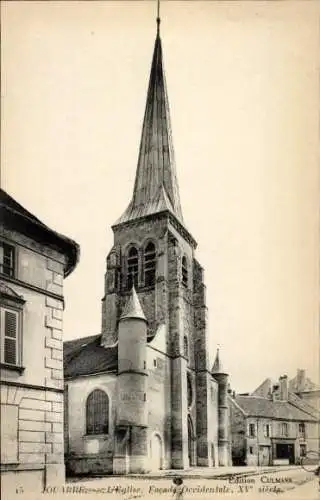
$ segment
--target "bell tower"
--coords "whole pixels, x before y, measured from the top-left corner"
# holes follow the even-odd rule
[[[156,336],[160,326],[165,332],[165,354],[170,361],[170,379],[166,382],[171,393],[170,428],[165,439],[171,452],[171,467],[179,469],[195,465],[212,465],[210,423],[212,409],[210,405],[210,386],[212,378],[208,364],[207,315],[203,270],[194,255],[197,244],[187,228],[183,219],[174,155],[168,97],[163,62],[162,42],[160,35],[160,20],[158,11],[156,37],[154,47],[133,193],[129,205],[113,226],[114,244],[108,256],[105,277],[105,292],[102,301],[102,345],[106,348],[120,341],[119,334],[123,329],[121,315],[134,287],[145,318],[147,344]]]

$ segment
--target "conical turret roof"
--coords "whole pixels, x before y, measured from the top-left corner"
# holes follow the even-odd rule
[[[146,321],[147,321],[145,316],[134,286],[133,286],[131,290],[130,295],[125,306],[119,321],[130,318],[142,319]]]
[[[226,372],[223,368],[220,358],[219,347],[217,350],[216,356],[211,372],[213,376],[217,375],[218,374],[226,374]]]

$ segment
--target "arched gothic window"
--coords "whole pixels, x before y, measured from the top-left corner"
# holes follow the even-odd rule
[[[191,378],[189,373],[187,373],[187,395],[188,407],[190,408],[193,402],[193,394],[192,383]]]
[[[187,260],[186,256],[183,256],[182,261],[182,283],[186,288],[188,285],[188,269]]]
[[[129,249],[127,260],[127,285],[128,289],[131,289],[133,285],[136,286],[138,285],[138,253],[137,249],[133,246]]]
[[[156,270],[156,252],[155,245],[151,242],[149,242],[146,247],[144,253],[144,280],[145,286],[152,286],[155,284]]]
[[[187,336],[184,336],[184,356],[188,358],[189,358],[189,353],[188,340]]]
[[[107,395],[104,391],[97,389],[90,393],[87,399],[86,406],[86,432],[88,435],[101,434],[107,434],[109,430],[109,399]]]

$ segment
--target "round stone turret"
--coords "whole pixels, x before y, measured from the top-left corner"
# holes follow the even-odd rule
[[[218,446],[219,466],[229,466],[229,456],[228,415],[228,405],[227,401],[228,387],[228,375],[223,368],[220,358],[219,349],[217,349],[216,357],[211,371],[212,375],[218,384]]]

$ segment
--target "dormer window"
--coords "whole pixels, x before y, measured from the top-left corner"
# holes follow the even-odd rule
[[[14,267],[15,263],[14,254],[14,247],[3,242],[0,242],[0,273],[10,277],[14,277]]]
[[[138,284],[138,252],[136,248],[132,246],[129,250],[127,260],[127,286],[130,290],[133,286],[133,284],[136,288]]]
[[[145,286],[152,286],[155,284],[156,272],[156,252],[155,245],[151,242],[149,242],[146,247],[144,253],[144,282]]]
[[[182,261],[182,284],[186,287],[188,287],[188,269],[187,260],[186,256],[183,256]]]

